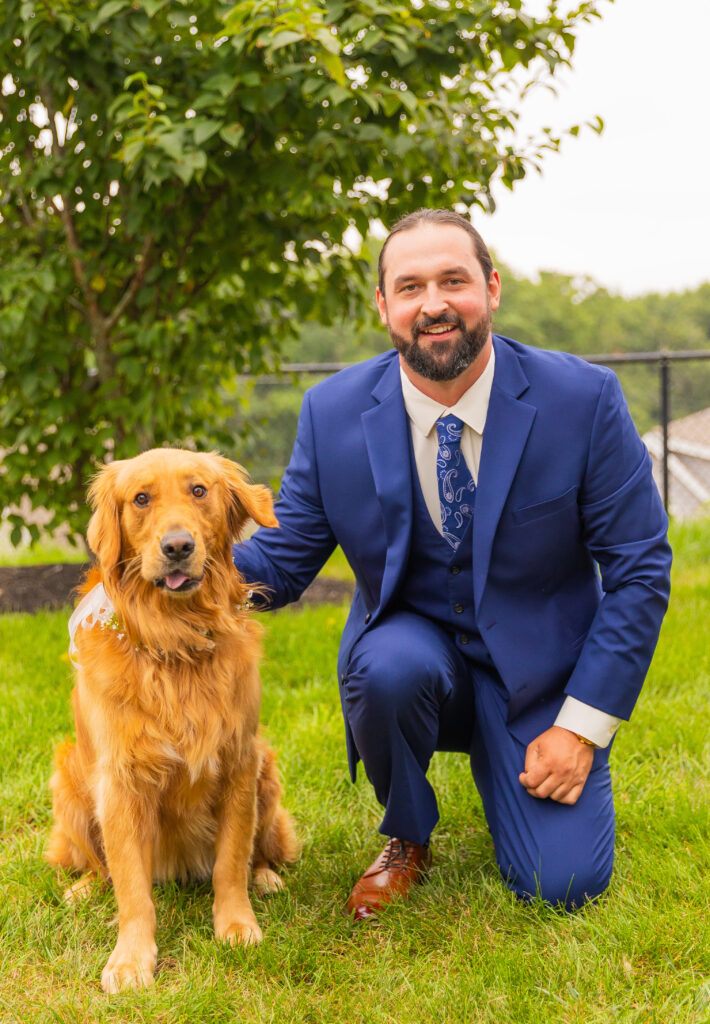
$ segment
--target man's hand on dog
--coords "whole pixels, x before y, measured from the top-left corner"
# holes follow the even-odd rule
[[[573,732],[558,726],[552,726],[529,744],[526,752],[525,769],[519,776],[519,781],[533,797],[548,798],[569,805],[575,804],[581,794],[593,762],[594,748],[581,742]]]

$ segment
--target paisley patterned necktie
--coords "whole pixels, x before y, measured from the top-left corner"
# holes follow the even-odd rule
[[[447,415],[436,422],[438,447],[436,464],[443,533],[445,540],[456,550],[465,533],[469,520],[473,517],[476,486],[461,451],[461,439],[463,431],[463,422],[455,415]]]

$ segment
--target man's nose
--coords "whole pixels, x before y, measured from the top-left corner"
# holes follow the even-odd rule
[[[177,561],[187,557],[192,554],[195,548],[195,541],[191,534],[186,530],[174,530],[165,534],[161,540],[160,544],[161,550],[166,557],[171,560]]]
[[[438,317],[448,309],[448,302],[445,296],[436,285],[430,285],[424,294],[421,309],[422,314],[431,317]]]

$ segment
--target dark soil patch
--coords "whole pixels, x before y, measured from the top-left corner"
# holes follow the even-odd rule
[[[88,563],[63,563],[34,566],[0,567],[0,612],[33,612],[43,609],[55,609],[74,602],[74,591],[88,567]]]
[[[42,609],[57,609],[75,602],[75,590],[89,564],[66,563],[35,566],[0,567],[0,612],[35,612]],[[353,583],[325,578],[317,578],[306,591],[297,606],[309,604],[340,603],[351,598],[354,588]]]

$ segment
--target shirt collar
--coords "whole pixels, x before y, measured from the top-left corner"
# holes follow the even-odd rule
[[[406,410],[411,421],[423,435],[428,435],[438,419],[447,414],[454,414],[473,430],[482,436],[486,420],[494,374],[495,356],[492,347],[490,357],[482,374],[452,407],[447,407],[426,395],[415,386],[400,367],[403,397]]]

